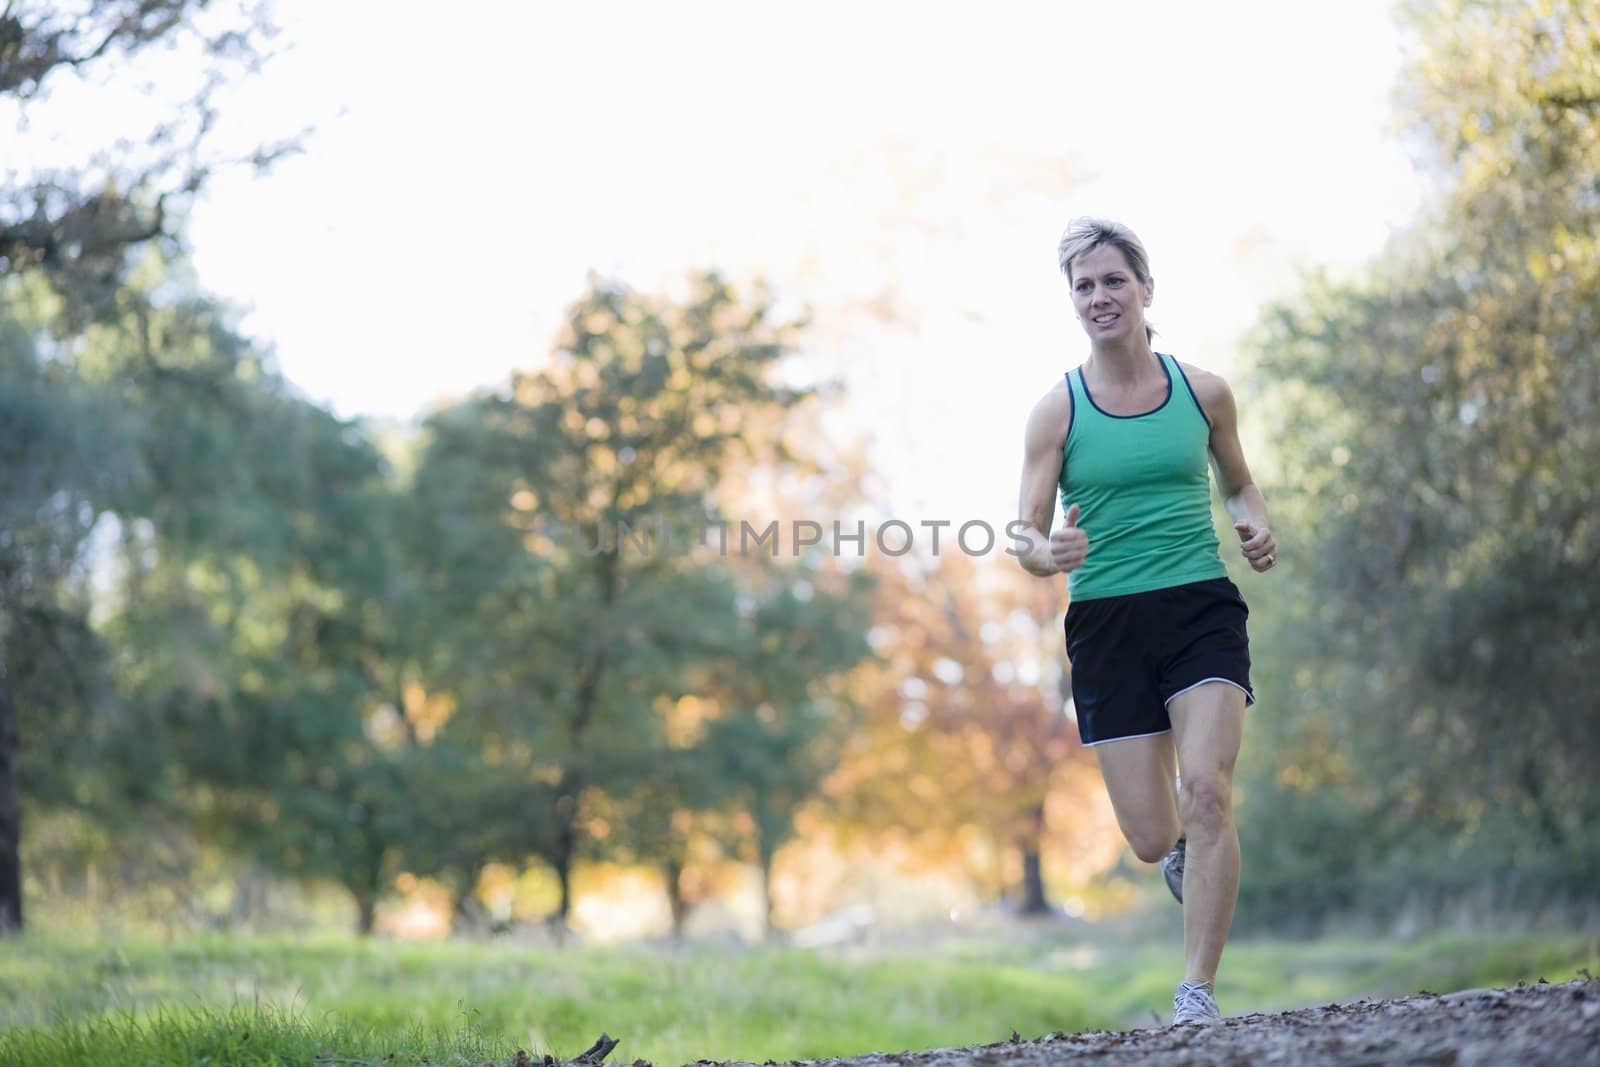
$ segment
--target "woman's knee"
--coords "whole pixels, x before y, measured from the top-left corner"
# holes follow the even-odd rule
[[[1179,835],[1176,828],[1162,828],[1150,827],[1124,833],[1136,857],[1145,863],[1155,863],[1162,859],[1172,849]]]
[[[1225,833],[1232,826],[1232,781],[1225,775],[1187,775],[1183,775],[1179,799],[1180,813],[1186,835],[1197,836],[1210,836]]]

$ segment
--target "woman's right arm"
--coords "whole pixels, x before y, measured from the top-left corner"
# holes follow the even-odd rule
[[[1066,527],[1052,534],[1051,530],[1057,489],[1064,461],[1063,450],[1072,412],[1070,392],[1064,379],[1050,390],[1035,406],[1029,417],[1025,437],[1025,459],[1021,482],[1018,524],[1013,525],[1019,545],[1018,558],[1023,568],[1033,575],[1044,577],[1075,569],[1087,548],[1085,534],[1075,526],[1077,509],[1075,505],[1068,514]]]

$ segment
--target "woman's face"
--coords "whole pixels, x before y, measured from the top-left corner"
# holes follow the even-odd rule
[[[1119,341],[1131,336],[1145,336],[1144,309],[1151,301],[1154,285],[1140,282],[1120,247],[1107,243],[1071,261],[1070,265],[1072,294],[1076,312],[1088,336],[1096,343]]]

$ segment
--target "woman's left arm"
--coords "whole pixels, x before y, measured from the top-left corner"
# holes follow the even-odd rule
[[[1225,380],[1220,376],[1196,369],[1188,375],[1211,426],[1209,449],[1218,486],[1241,543],[1241,552],[1254,570],[1264,572],[1275,565],[1277,545],[1270,530],[1265,500],[1251,475],[1239,441],[1237,413],[1233,395]]]

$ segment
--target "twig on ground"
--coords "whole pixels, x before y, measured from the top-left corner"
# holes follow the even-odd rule
[[[584,1065],[584,1067],[595,1067],[603,1062],[619,1043],[618,1039],[611,1038],[608,1034],[602,1033],[597,1041],[588,1049],[573,1059],[571,1063],[575,1065]]]

